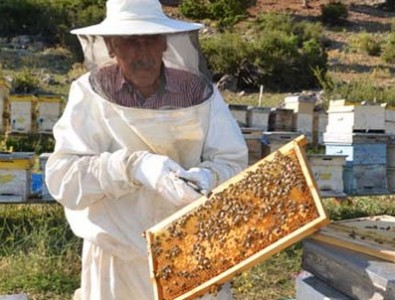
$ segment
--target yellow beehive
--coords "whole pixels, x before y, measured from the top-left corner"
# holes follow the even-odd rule
[[[37,114],[37,125],[39,133],[52,133],[53,126],[58,120],[61,114],[61,106],[63,102],[62,96],[58,95],[38,95]]]
[[[283,249],[307,236],[330,222],[322,205],[317,188],[306,161],[306,157],[301,146],[307,143],[306,138],[301,136],[276,151],[214,189],[210,195],[202,197],[163,221],[146,231],[149,253],[150,270],[156,299],[191,299],[209,292],[216,292],[219,286],[229,280],[235,275],[263,261]]]
[[[31,169],[34,163],[34,153],[18,152],[13,153],[8,153],[0,154],[0,202],[19,202],[26,201],[30,195]]]

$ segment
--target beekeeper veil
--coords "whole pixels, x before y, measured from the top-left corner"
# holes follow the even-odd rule
[[[72,30],[71,34],[77,34],[84,54],[85,66],[91,73],[91,82],[94,86],[95,91],[100,93],[100,82],[94,80],[94,75],[99,69],[112,64],[116,64],[116,59],[110,56],[105,43],[105,37],[118,36],[143,35],[155,35],[160,34],[165,36],[167,40],[167,46],[166,50],[163,54],[163,60],[164,66],[191,72],[199,76],[207,85],[204,98],[209,98],[212,92],[211,77],[200,49],[198,37],[198,31],[202,28],[201,24],[186,22],[169,18],[164,13],[158,0],[108,0],[106,4],[106,17],[101,23],[83,28]]]

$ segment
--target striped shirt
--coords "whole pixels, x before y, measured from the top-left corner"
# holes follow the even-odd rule
[[[167,109],[194,106],[205,101],[205,89],[207,85],[201,78],[196,75],[186,71],[164,67],[162,69],[159,89],[157,93],[146,99],[133,86],[125,77],[118,65],[111,65],[100,69],[91,75],[91,82],[96,92],[110,101],[123,106],[144,108],[149,109]]]

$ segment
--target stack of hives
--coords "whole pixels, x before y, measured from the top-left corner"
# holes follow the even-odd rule
[[[259,160],[264,157],[265,153],[263,152],[262,143],[262,132],[268,130],[269,117],[271,110],[270,108],[235,104],[230,104],[229,108],[234,118],[237,122],[241,129],[244,137],[246,141],[249,152],[249,165],[253,164]]]
[[[385,133],[385,110],[382,106],[376,105],[368,105],[350,104],[343,100],[331,101],[328,111],[328,125],[324,137],[325,148],[326,154],[333,155],[346,155],[346,165],[343,170],[344,190],[347,194],[354,195],[385,194],[388,193],[387,184],[387,145],[391,136]]]
[[[285,97],[284,102],[284,108],[288,109],[292,109],[294,113],[294,125],[295,131],[305,135],[308,139],[310,143],[313,141],[313,132],[314,132],[313,128],[314,110],[316,103],[316,98],[314,94],[312,95],[298,94],[300,95],[294,95]]]
[[[303,242],[303,253],[302,266],[305,271],[300,274],[296,280],[297,300],[316,299],[340,299],[344,300],[359,299],[381,299],[385,300],[395,299],[395,217],[387,216],[371,216],[373,217],[360,218],[333,222]]]
[[[240,272],[255,265],[327,224],[328,220],[309,169],[301,146],[306,143],[306,138],[298,138],[221,185],[212,191],[210,195],[202,197],[146,232],[149,250],[149,261],[156,299],[188,299],[209,292],[215,292],[219,286]]]

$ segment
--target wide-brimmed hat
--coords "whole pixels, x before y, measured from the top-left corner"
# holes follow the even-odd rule
[[[172,33],[192,31],[200,29],[203,25],[196,23],[191,23],[173,19],[166,16],[163,11],[160,3],[156,0],[108,0],[106,4],[106,18],[99,24],[72,30],[70,33],[80,35],[98,35],[102,36],[115,35],[138,35],[161,34],[168,34]]]

